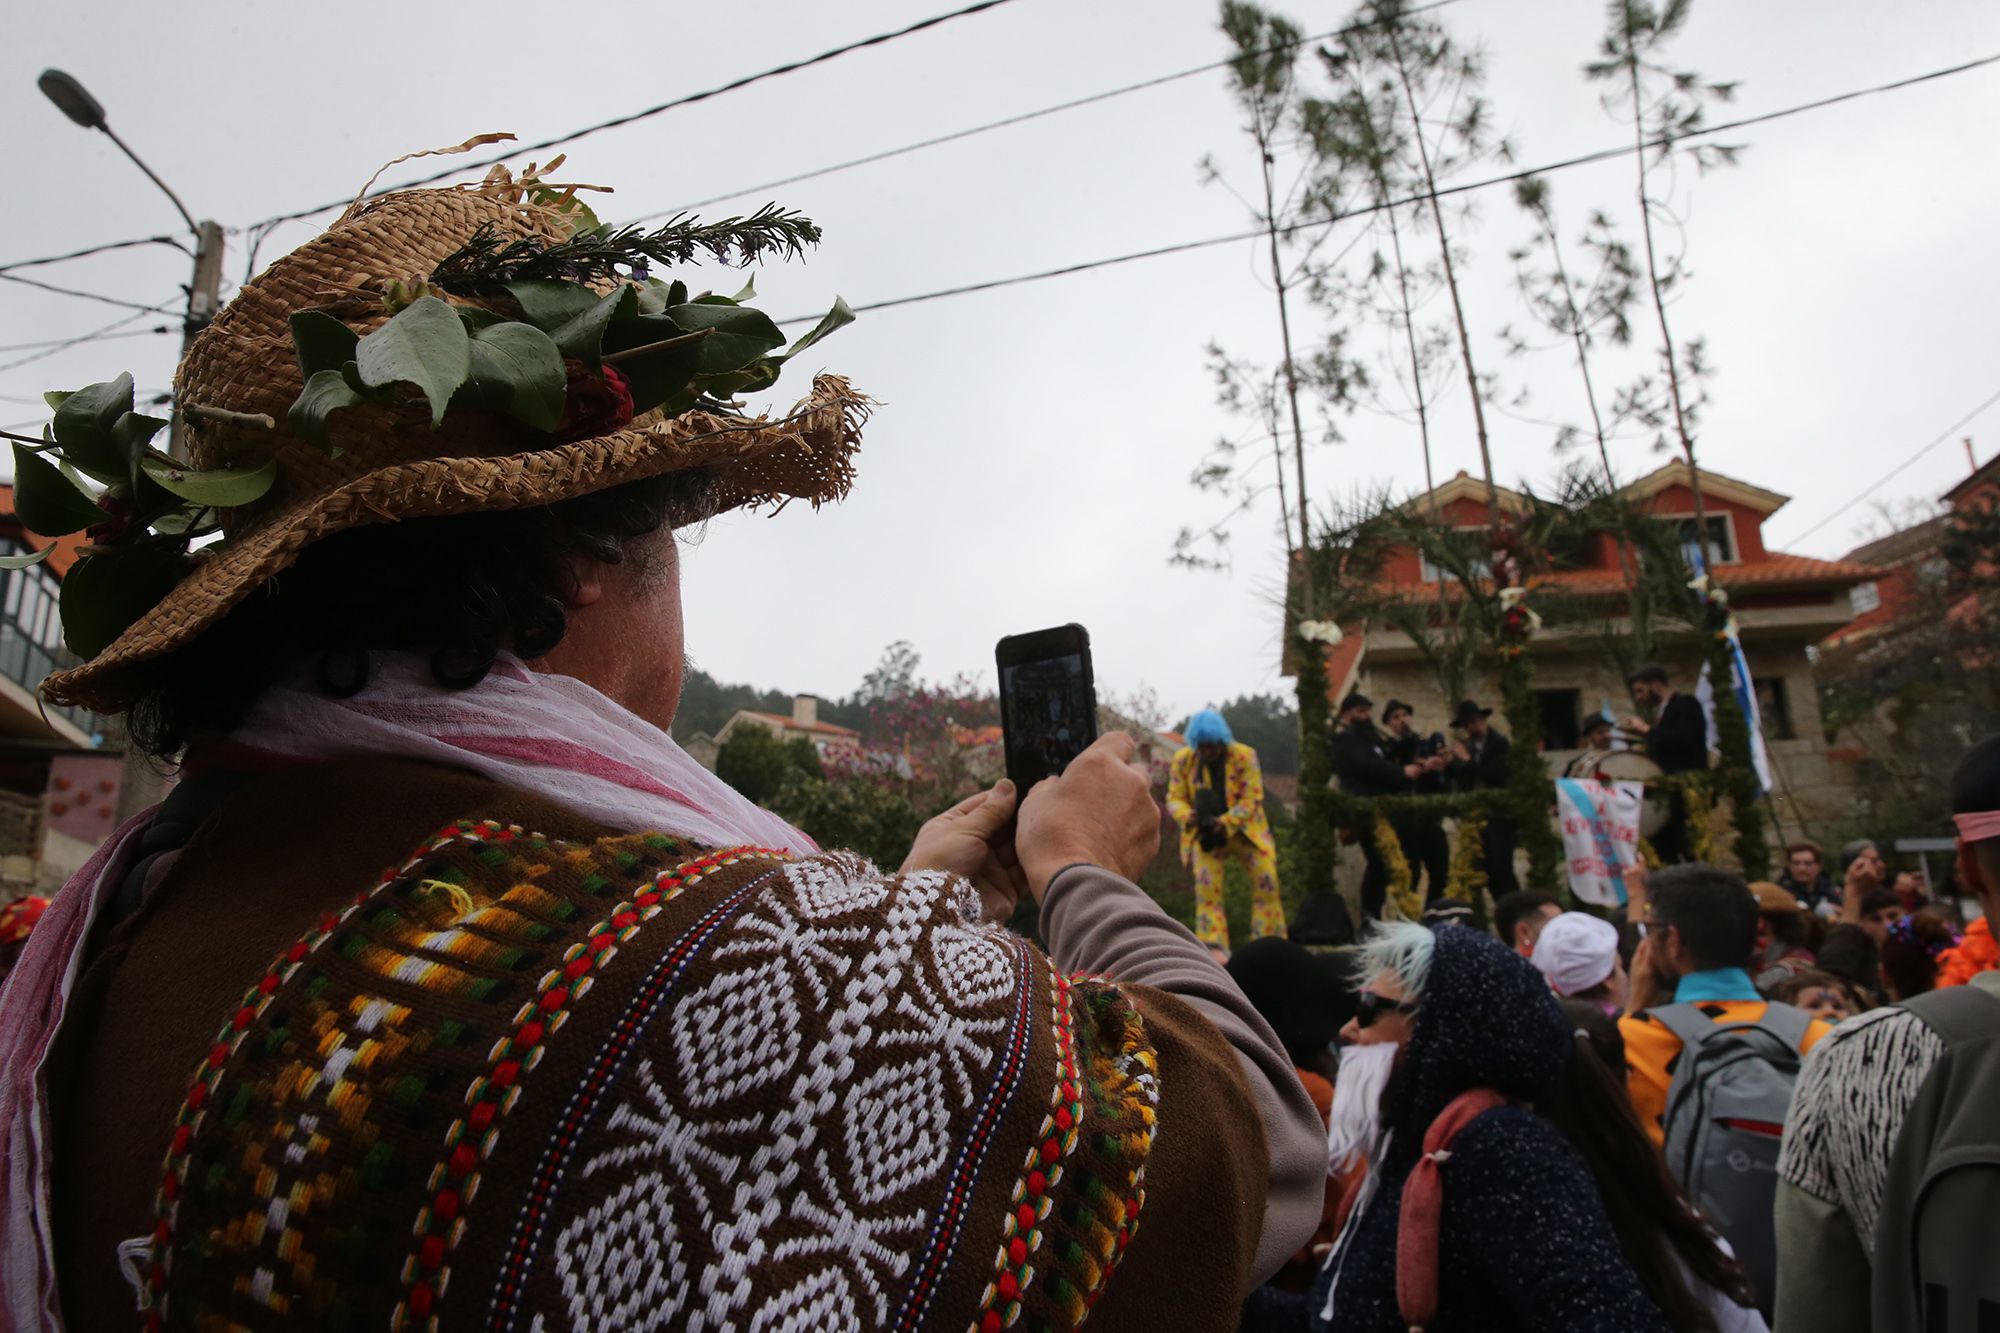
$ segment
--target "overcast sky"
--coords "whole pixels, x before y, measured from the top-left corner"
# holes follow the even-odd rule
[[[881,401],[844,506],[718,520],[684,561],[691,656],[720,679],[845,695],[891,640],[910,639],[930,674],[991,673],[999,635],[1076,619],[1091,629],[1103,688],[1152,686],[1173,711],[1279,686],[1276,502],[1237,521],[1231,570],[1191,575],[1166,564],[1176,530],[1217,512],[1186,480],[1215,437],[1245,431],[1216,406],[1202,350],[1210,339],[1268,363],[1278,339],[1256,244],[1246,242],[868,315],[813,353]],[[42,67],[64,67],[98,95],[112,123],[200,216],[234,228],[354,191],[386,159],[496,129],[544,139],[930,15],[947,0],[833,6],[785,0],[749,7],[346,4],[332,11],[226,2],[187,6],[78,1],[14,8],[0,62],[0,122],[14,167],[0,204],[0,264],[178,226],[172,208],[103,137],[70,125],[34,87]],[[1693,280],[1674,314],[1677,337],[1704,336],[1717,372],[1700,444],[1705,465],[1794,497],[1766,528],[1774,546],[1834,557],[1866,535],[1867,503],[1795,540],[2000,389],[2000,278],[1992,238],[2000,197],[1990,138],[2000,104],[2000,65],[1746,130],[1742,166],[1677,183]],[[809,262],[758,274],[761,305],[779,318],[819,312],[837,292],[856,305],[1244,229],[1244,208],[1195,168],[1206,153],[1247,193],[1256,165],[1219,71],[772,193],[823,224],[827,240]],[[616,185],[599,214],[621,220],[1218,59],[1226,52],[1207,2],[1014,0],[998,9],[573,144],[566,177]],[[1676,57],[1709,78],[1740,81],[1737,114],[1750,115],[2000,52],[2000,8],[1986,0],[1700,0]],[[1579,73],[1603,22],[1596,0],[1460,0],[1441,12],[1457,37],[1487,49],[1496,122],[1530,166],[1624,141]],[[1526,417],[1577,420],[1581,393],[1563,354],[1507,361],[1498,330],[1523,318],[1506,256],[1526,230],[1504,189],[1479,196],[1465,294],[1480,367],[1531,393]],[[39,392],[133,371],[143,391],[167,385],[177,338],[158,334],[90,344],[0,374],[0,426],[38,422]],[[1413,427],[1365,413],[1343,423],[1347,439],[1308,456],[1315,502],[1377,482],[1411,490],[1423,476]],[[23,275],[140,302],[176,303],[186,261],[158,245],[25,271]],[[0,347],[71,336],[119,319],[120,309],[0,283]],[[1550,177],[1571,233],[1592,207],[1632,221],[1629,159]],[[1490,427],[1500,482],[1546,482],[1557,469],[1547,425],[1496,414]],[[1884,503],[1934,496],[1966,472],[1957,434],[1879,490]],[[1440,477],[1479,466],[1462,390],[1441,407],[1435,444]],[[1983,460],[2000,448],[1999,407],[1967,426]],[[1339,26],[1345,6],[1284,7],[1311,32]],[[1632,440],[1614,458],[1627,476],[1661,462]],[[292,223],[265,243],[264,263],[314,233]],[[239,283],[247,254],[238,232],[225,271]],[[753,209],[767,196],[748,193],[703,213]],[[1305,314],[1301,341],[1325,335],[1324,317]]]

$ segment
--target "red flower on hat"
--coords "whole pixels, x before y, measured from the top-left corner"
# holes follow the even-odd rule
[[[634,415],[634,403],[629,384],[620,372],[608,364],[595,372],[578,360],[564,359],[567,378],[564,412],[552,434],[559,443],[598,437],[612,432],[628,424]]]
[[[92,544],[101,545],[112,543],[128,533],[138,515],[136,506],[130,497],[106,491],[97,497],[97,507],[106,514],[106,519],[88,527],[86,535]]]

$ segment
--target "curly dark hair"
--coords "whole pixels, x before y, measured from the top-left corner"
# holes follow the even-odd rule
[[[307,548],[294,566],[269,581],[193,642],[136,670],[138,690],[126,723],[133,742],[152,755],[172,755],[198,736],[224,734],[240,723],[269,684],[302,662],[314,662],[319,685],[337,698],[355,693],[368,682],[371,652],[394,651],[429,654],[433,675],[446,688],[468,688],[483,679],[503,650],[530,659],[550,653],[567,631],[565,596],[575,590],[568,559],[580,555],[609,565],[644,558],[644,537],[700,521],[713,511],[714,479],[708,471],[687,470],[644,479],[546,506],[367,525],[335,534]]]

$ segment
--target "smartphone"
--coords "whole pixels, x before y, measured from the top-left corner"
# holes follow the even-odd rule
[[[1007,775],[1023,794],[1039,780],[1060,774],[1069,762],[1097,739],[1097,712],[1089,637],[1083,626],[1073,623],[1048,629],[1005,637],[998,642],[996,654]]]

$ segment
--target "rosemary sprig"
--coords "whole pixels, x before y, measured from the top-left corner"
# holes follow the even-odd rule
[[[524,279],[548,279],[578,283],[645,275],[649,264],[686,265],[702,255],[724,264],[747,265],[773,252],[788,260],[820,241],[821,229],[805,216],[770,203],[748,217],[704,223],[692,216],[677,216],[653,231],[636,226],[619,229],[593,228],[555,244],[533,237],[506,240],[490,225],[483,227],[434,269],[429,280],[441,289],[461,295],[476,295],[508,282]]]

